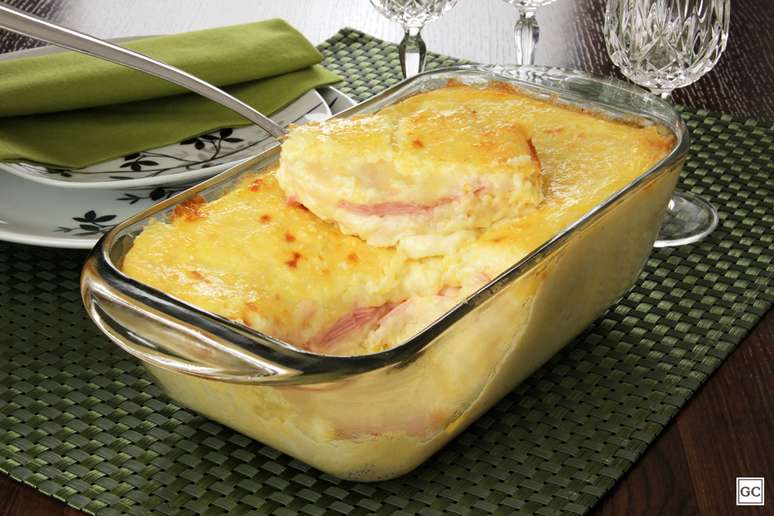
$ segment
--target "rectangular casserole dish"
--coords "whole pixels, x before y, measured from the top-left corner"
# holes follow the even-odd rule
[[[135,237],[152,218],[165,218],[179,202],[198,196],[214,200],[249,171],[264,170],[279,158],[279,146],[123,222],[100,240],[85,265],[82,277],[82,293],[86,309],[97,325],[120,347],[141,360],[164,391],[177,402],[337,477],[360,481],[388,480],[412,470],[444,445],[576,336],[634,283],[650,251],[687,152],[689,134],[674,108],[636,88],[618,81],[598,79],[579,72],[541,67],[458,67],[419,74],[336,116],[373,112],[413,94],[439,87],[451,80],[480,85],[492,80],[506,81],[531,94],[619,119],[660,125],[673,133],[676,142],[665,158],[403,344],[384,352],[359,356],[328,356],[313,354],[183,302],[125,276],[120,271],[122,260]]]

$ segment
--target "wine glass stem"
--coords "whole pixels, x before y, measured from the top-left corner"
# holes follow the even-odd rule
[[[697,242],[709,235],[717,226],[719,219],[717,211],[712,205],[700,196],[687,192],[682,192],[675,190],[667,206],[666,213],[654,245],[657,248],[681,246]],[[664,100],[669,100],[673,89],[651,88],[650,92]]]
[[[401,68],[404,78],[407,78],[417,74],[423,70],[426,54],[426,46],[421,36],[420,32],[422,27],[411,26],[405,28],[405,32],[404,37],[400,43],[399,49]]]
[[[534,9],[519,8],[519,17],[515,25],[516,60],[516,64],[534,64],[534,55],[536,46],[539,39],[539,28]]]

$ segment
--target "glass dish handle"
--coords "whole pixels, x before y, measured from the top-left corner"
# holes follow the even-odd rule
[[[85,307],[99,328],[119,347],[147,364],[168,370],[224,381],[250,383],[281,380],[286,381],[292,377],[301,375],[301,371],[278,365],[226,340],[148,307],[129,302],[120,294],[97,282],[88,280],[89,273],[88,264],[83,273],[86,279],[82,284],[82,295]]]

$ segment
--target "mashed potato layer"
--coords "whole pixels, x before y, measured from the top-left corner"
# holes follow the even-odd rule
[[[336,224],[344,234],[357,235],[373,246],[397,246],[413,258],[449,253],[475,236],[474,229],[487,227],[497,221],[522,215],[535,208],[543,200],[542,179],[539,159],[528,134],[511,113],[500,109],[502,97],[514,94],[512,90],[495,87],[487,89],[451,85],[443,90],[419,94],[375,114],[315,123],[293,128],[284,143],[277,179],[289,196],[306,206],[318,217]]]

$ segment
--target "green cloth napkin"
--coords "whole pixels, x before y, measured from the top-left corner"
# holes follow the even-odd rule
[[[64,168],[78,168],[135,152],[176,142],[220,127],[246,125],[248,121],[215,103],[167,82],[127,68],[77,53],[68,52],[0,62],[0,161],[31,161]],[[125,46],[176,66],[218,86],[265,114],[276,112],[310,89],[339,81],[339,77],[319,66],[322,56],[300,33],[281,19],[137,40]]]

